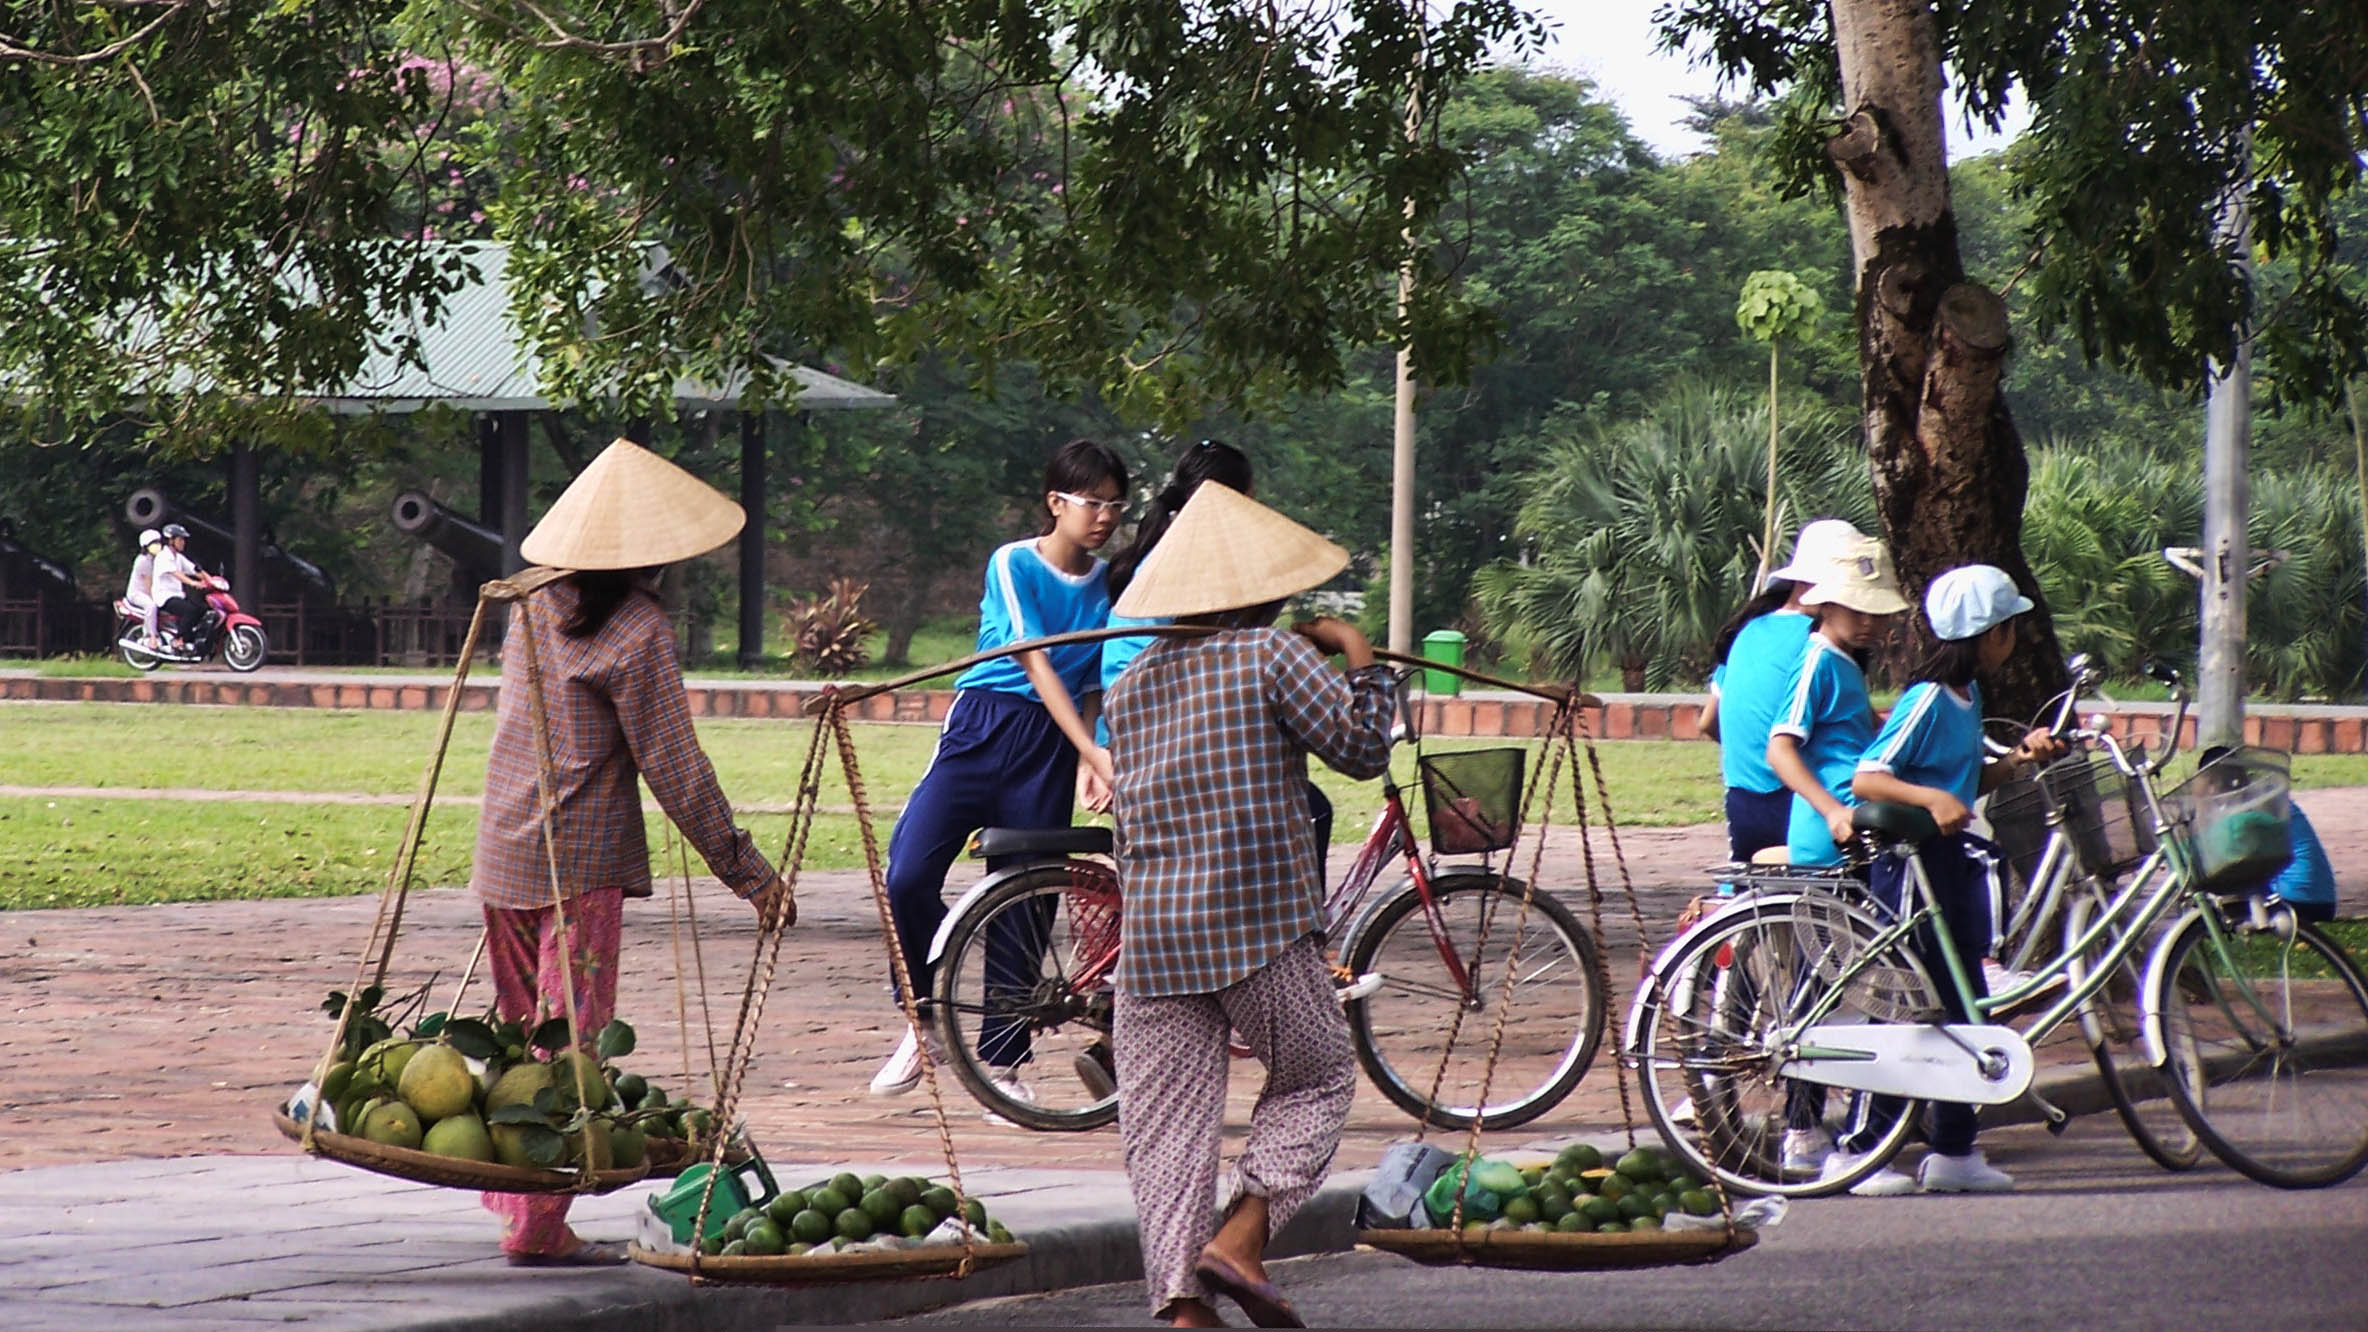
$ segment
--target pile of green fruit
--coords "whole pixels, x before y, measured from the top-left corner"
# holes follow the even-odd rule
[[[800,1189],[786,1191],[731,1216],[720,1233],[702,1241],[701,1251],[711,1256],[795,1256],[868,1244],[885,1247],[887,1241],[917,1242],[928,1238],[958,1211],[954,1190],[919,1177],[859,1176],[843,1173]],[[1001,1222],[990,1218],[979,1199],[969,1198],[962,1210],[968,1225],[991,1243],[1011,1243],[1013,1236]]]
[[[1552,1164],[1521,1168],[1500,1160],[1468,1158],[1444,1171],[1424,1194],[1424,1211],[1440,1229],[1454,1216],[1458,1190],[1462,1191],[1465,1230],[1511,1229],[1535,1233],[1626,1233],[1661,1229],[1665,1218],[1678,1213],[1706,1217],[1720,1215],[1720,1203],[1706,1183],[1654,1149],[1637,1147],[1607,1166],[1601,1151],[1584,1143],[1564,1147]],[[1467,1189],[1463,1178],[1468,1167],[1471,1178]]]
[[[586,1050],[572,1042],[564,1019],[552,1019],[530,1030],[499,1019],[455,1019],[433,1013],[403,1035],[394,1034],[383,1020],[349,1023],[349,1030],[377,1039],[356,1050],[350,1038],[303,1104],[324,1107],[321,1128],[378,1143],[458,1159],[528,1168],[632,1169],[644,1165],[651,1136],[708,1132],[711,1112],[672,1101],[637,1076],[616,1075],[607,1061],[632,1052],[635,1038],[630,1025],[611,1021]]]

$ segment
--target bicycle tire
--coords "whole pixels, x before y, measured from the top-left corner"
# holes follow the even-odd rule
[[[1090,1086],[1077,1079],[1088,1095],[1077,1103],[1020,1099],[996,1084],[996,1073],[1030,1065],[1049,1065],[1090,1057],[1095,1045],[1107,1057],[1110,1032],[1108,988],[1090,994],[1071,991],[1059,954],[1076,935],[1073,897],[1086,874],[1094,877],[1089,890],[1115,904],[1115,882],[1109,867],[1092,862],[1049,863],[1023,869],[964,908],[952,924],[935,970],[933,1012],[948,1063],[965,1089],[987,1110],[1019,1126],[1046,1132],[1082,1132],[1106,1126],[1118,1118],[1117,1094],[1092,1096]],[[1014,993],[1007,982],[994,982],[988,972],[990,940],[1005,920],[1024,949],[1031,936],[1036,946],[1028,969],[1038,974],[1026,996]],[[1000,1017],[1027,1025],[1027,1048],[1019,1064],[990,1063],[984,1048],[999,1038],[987,1031],[988,1017]],[[1037,1080],[1039,1086],[1065,1085],[1071,1071],[1064,1066]],[[1097,921],[1084,928],[1100,930],[1105,923]],[[1041,974],[1049,958],[1053,974]]]
[[[1836,1175],[1786,1168],[1781,1151],[1793,1084],[1774,1072],[1782,1061],[1773,1036],[1790,1014],[1802,1012],[1882,930],[1865,912],[1827,893],[1763,900],[1699,927],[1662,957],[1648,983],[1638,990],[1629,1023],[1631,1051],[1649,1116],[1667,1147],[1696,1170],[1739,1192],[1809,1198],[1842,1191],[1889,1164],[1917,1129],[1924,1103],[1903,1097],[1899,1115],[1853,1169]],[[1834,1017],[1891,1020],[1903,984],[1936,994],[1921,962],[1895,945],[1850,977],[1863,1002],[1845,998]],[[1829,1088],[1815,1105],[1819,1124],[1838,1139],[1837,1116],[1852,1094]],[[1690,1103],[1690,1117],[1677,1114],[1680,1101]]]
[[[1599,1050],[1608,1013],[1607,984],[1594,939],[1562,902],[1542,890],[1533,896],[1520,938],[1523,998],[1507,1016],[1504,1046],[1485,1107],[1476,1100],[1498,1009],[1490,996],[1502,987],[1507,944],[1520,917],[1523,881],[1474,869],[1443,873],[1431,882],[1431,893],[1481,997],[1479,1007],[1465,1011],[1455,1039],[1456,1060],[1439,1080],[1439,1102],[1428,1095],[1459,1003],[1415,885],[1409,879],[1373,906],[1342,949],[1346,965],[1359,975],[1380,973],[1381,989],[1345,1006],[1358,1063],[1387,1099],[1420,1121],[1442,1128],[1469,1128],[1477,1116],[1490,1127],[1512,1127],[1532,1121],[1564,1100],[1584,1076]],[[1475,926],[1486,922],[1488,951],[1478,955],[1464,941],[1478,942],[1479,930],[1459,931],[1466,914]],[[1541,941],[1559,950],[1556,958],[1532,968]],[[1497,1097],[1509,1070],[1520,1086],[1510,1097]],[[1531,1078],[1518,1070],[1539,1069]]]
[[[2233,949],[2222,953],[2204,916],[2195,912],[2174,927],[2149,965],[2150,1000],[2165,1043],[2194,1049],[2199,1077],[2169,1079],[2171,1094],[2203,1143],[2232,1168],[2263,1184],[2290,1189],[2320,1188],[2342,1183],[2368,1165],[2368,982],[2342,950],[2311,925],[2297,921],[2291,938],[2227,926]]]
[[[2176,1172],[2192,1169],[2201,1159],[2204,1145],[2164,1083],[2171,1077],[2193,1075],[2194,1059],[2176,1056],[2156,1067],[2146,1053],[2140,1001],[2144,992],[2143,973],[2133,949],[2099,990],[2079,1007],[2077,1021],[2114,1111],[2141,1150],[2164,1169]],[[2093,918],[2096,903],[2084,897],[2073,901],[2066,914],[2062,946],[2067,960],[2067,983],[2077,989],[2087,979],[2092,962],[2111,947],[2112,940],[2103,937],[2085,953],[2075,948]]]

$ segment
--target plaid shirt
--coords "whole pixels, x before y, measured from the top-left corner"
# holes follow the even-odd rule
[[[1343,676],[1296,633],[1264,628],[1228,631],[1205,639],[1158,641],[1133,662],[1108,697],[1124,911],[1119,986],[1144,998],[1211,993],[1252,975],[1300,938],[1323,928],[1320,867],[1304,791],[1308,753],[1358,779],[1379,776],[1388,766],[1394,687],[1388,671],[1375,666]]]
[[[563,579],[531,592],[535,641],[552,748],[554,806],[552,816],[560,890],[567,895],[609,886],[638,894],[650,884],[651,872],[637,778],[645,779],[654,797],[717,876],[744,898],[771,882],[775,874],[746,832],[733,825],[732,811],[695,736],[670,627],[658,603],[645,595],[630,595],[595,636],[571,639],[560,631],[577,606],[577,589]],[[506,686],[501,691],[470,885],[487,905],[513,909],[549,906],[553,892],[540,829],[535,738],[523,651],[523,617],[514,612],[502,656]]]

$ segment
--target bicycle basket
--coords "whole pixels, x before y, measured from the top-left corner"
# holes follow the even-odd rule
[[[2034,882],[2049,832],[2047,797],[2036,777],[2020,777],[1995,789],[1988,797],[1984,812],[1992,840],[1997,843],[2025,885]]]
[[[2198,887],[2212,892],[2256,888],[2283,869],[2291,858],[2289,757],[2281,752],[2243,746],[2204,766],[2162,798],[2164,811],[2195,870]]]
[[[2156,849],[2157,839],[2138,780],[2121,771],[2108,754],[2074,755],[2050,765],[2038,778],[2050,805],[2059,813],[2082,871],[2106,880],[2139,864]]]
[[[1518,838],[1526,753],[1522,748],[1501,747],[1426,753],[1418,761],[1433,850],[1440,855],[1484,854],[1510,848]]]

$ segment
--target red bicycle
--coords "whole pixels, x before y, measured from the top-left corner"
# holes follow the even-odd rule
[[[1431,849],[1421,847],[1396,776],[1383,777],[1383,806],[1351,869],[1327,895],[1325,917],[1355,1050],[1368,1077],[1396,1106],[1436,1126],[1467,1127],[1482,1113],[1490,1126],[1510,1127],[1535,1119],[1565,1098],[1587,1071],[1601,1043],[1608,1002],[1594,939],[1562,902],[1541,889],[1522,912],[1525,883],[1494,863],[1517,837],[1524,749],[1495,746],[1419,755]],[[1112,1123],[1118,1112],[1110,1050],[1113,979],[1119,955],[1122,905],[1108,827],[986,829],[970,845],[974,857],[1019,859],[973,886],[950,912],[932,943],[936,982],[930,1007],[949,1064],[973,1097],[1002,1118],[1033,1129],[1076,1132]],[[1497,1012],[1510,1005],[1493,1077],[1484,1070]],[[1394,863],[1404,871],[1389,887],[1374,891]],[[1506,953],[1517,947],[1516,970],[1507,985]],[[1414,736],[1410,711],[1400,741]]]

